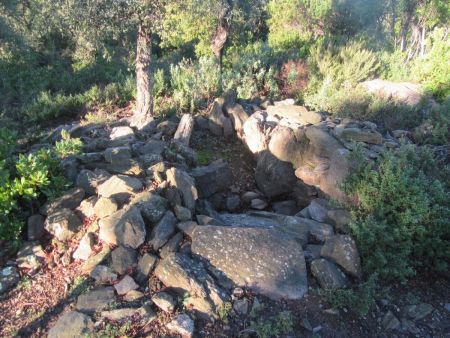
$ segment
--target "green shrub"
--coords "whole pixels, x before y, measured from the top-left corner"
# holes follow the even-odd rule
[[[440,104],[436,104],[431,108],[429,113],[426,119],[420,126],[416,128],[413,134],[415,140],[423,144],[427,144],[444,145],[448,143],[450,139],[450,95]]]
[[[282,335],[286,335],[292,333],[294,329],[292,314],[288,311],[284,311],[275,316],[265,319],[261,318],[250,322],[249,329],[257,332],[258,336],[262,338],[278,337]]]
[[[172,98],[176,105],[178,111],[182,111],[187,110],[192,112],[199,106],[200,102],[213,98],[218,93],[219,85],[219,66],[213,58],[201,57],[196,63],[191,60],[184,59],[176,65],[170,65],[171,86],[173,94]]]
[[[25,221],[24,216],[20,209],[22,205],[29,205],[35,201],[44,198],[54,198],[64,189],[69,185],[64,177],[62,170],[59,164],[62,157],[79,152],[81,147],[81,141],[78,139],[70,139],[67,135],[63,135],[63,140],[56,143],[55,147],[48,149],[41,149],[35,153],[21,154],[16,158],[12,156],[14,135],[0,128],[0,239],[7,240],[17,239],[21,232]]]
[[[239,47],[229,48],[224,62],[223,81],[223,88],[225,91],[231,89],[235,89],[239,98],[249,99],[257,95],[265,95],[276,96],[278,93],[278,86],[275,80],[276,70],[272,65],[274,55],[271,49],[266,44],[258,43],[246,46],[245,48]]]
[[[438,168],[437,164],[426,149],[415,148],[411,146],[402,146],[396,153],[389,151],[384,152],[376,168],[371,166],[361,167],[350,174],[344,188],[346,192],[357,197],[358,205],[353,212],[354,220],[350,226],[356,238],[365,271],[370,274],[378,273],[381,278],[388,280],[404,280],[413,275],[421,267],[439,271],[447,269],[450,246],[450,229],[448,225],[448,216],[450,212],[449,186],[444,181],[445,176]],[[355,159],[357,164],[365,161]]]
[[[51,95],[50,92],[42,92],[33,103],[26,107],[24,111],[25,115],[35,121],[40,120],[45,120],[65,116],[75,116],[83,110],[84,106],[84,99],[82,95],[68,95],[68,96],[61,94]]]
[[[80,154],[83,146],[83,144],[81,140],[77,138],[71,138],[70,134],[65,130],[62,130],[61,134],[62,138],[61,141],[56,142],[54,149],[56,153],[60,158],[64,158],[66,157],[75,155]]]

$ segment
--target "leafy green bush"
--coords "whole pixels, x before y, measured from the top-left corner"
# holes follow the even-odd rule
[[[84,104],[84,100],[82,95],[68,96],[61,94],[51,95],[50,92],[42,92],[33,103],[25,108],[24,113],[30,118],[35,121],[40,120],[45,120],[62,116],[74,116],[82,111]]]
[[[18,158],[13,156],[15,141],[15,135],[5,129],[0,129],[0,239],[11,240],[18,238],[24,225],[24,218],[20,208],[25,202],[28,205],[34,201],[43,198],[54,198],[62,190],[69,185],[64,177],[62,170],[59,164],[62,157],[79,152],[82,145],[80,139],[71,139],[66,135],[63,134],[63,140],[56,143],[55,147],[48,149],[41,149],[35,153],[30,153],[27,155],[19,154]]]
[[[344,188],[347,193],[356,197],[359,205],[353,211],[354,220],[350,226],[357,241],[364,268],[367,273],[378,273],[381,278],[388,280],[403,280],[413,275],[418,267],[422,267],[440,271],[446,270],[448,265],[448,253],[450,249],[450,229],[448,225],[448,216],[450,212],[449,185],[444,181],[445,175],[427,150],[403,145],[398,152],[388,151],[383,153],[377,167],[367,166],[354,170],[349,176]],[[356,163],[365,163],[360,159],[355,158]]]
[[[188,110],[192,112],[199,104],[202,101],[213,98],[217,94],[219,87],[219,66],[213,58],[201,57],[196,63],[191,60],[184,59],[176,65],[170,65],[170,78],[173,95],[172,97],[179,111]]]
[[[266,44],[258,43],[248,45],[244,48],[229,48],[224,62],[223,81],[223,88],[225,91],[231,89],[235,89],[239,98],[249,99],[256,95],[269,95],[274,96],[278,94],[278,87],[275,80],[276,70],[272,65],[274,56],[272,50]]]
[[[420,143],[424,144],[428,144],[443,145],[448,143],[450,139],[450,95],[440,104],[436,104],[431,108],[429,113],[427,117],[423,123],[415,129],[413,135],[415,140]]]
[[[275,316],[265,319],[261,318],[250,323],[249,329],[253,330],[257,333],[259,337],[264,338],[277,337],[288,334],[292,333],[294,329],[292,314],[288,311],[284,311]]]

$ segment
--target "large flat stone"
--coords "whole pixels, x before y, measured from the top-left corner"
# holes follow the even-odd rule
[[[58,319],[53,327],[49,330],[48,334],[48,338],[71,338],[88,336],[93,332],[94,328],[94,324],[90,317],[84,314],[80,313],[76,311],[71,311],[61,316],[59,319]]]
[[[307,276],[305,260],[301,245],[284,234],[280,232],[266,229],[211,226],[203,226],[194,228],[192,239],[192,252],[204,258],[213,266],[222,272],[237,285],[250,287],[255,291],[275,299],[283,298],[290,299],[300,299],[307,291]]]
[[[130,197],[138,192],[143,187],[141,181],[136,178],[131,177],[124,175],[114,175],[106,181],[97,187],[98,195],[105,197],[110,197],[114,198],[117,202],[122,203],[126,202]]]
[[[229,187],[232,177],[231,170],[228,164],[223,159],[219,159],[206,166],[194,168],[191,172],[192,177],[195,179],[196,186],[200,198],[205,198],[209,197],[215,193],[222,191],[226,191]]]

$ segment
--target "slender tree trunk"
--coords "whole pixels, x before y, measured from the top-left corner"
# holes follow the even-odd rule
[[[151,61],[151,32],[146,29],[145,26],[141,23],[138,29],[137,44],[136,67],[137,96],[136,101],[136,108],[133,116],[131,125],[139,129],[143,129],[147,124],[153,120],[153,107]]]
[[[425,46],[426,42],[425,39],[426,35],[426,31],[425,24],[422,29],[421,40],[421,46],[420,55],[423,57],[425,53]]]

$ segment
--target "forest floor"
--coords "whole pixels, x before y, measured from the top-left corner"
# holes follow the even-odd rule
[[[284,324],[278,322],[280,313],[289,312],[292,316],[293,333],[276,335],[282,337],[450,337],[450,281],[438,276],[422,274],[406,283],[384,286],[382,294],[378,295],[377,300],[367,315],[363,316],[349,308],[333,309],[324,297],[318,293],[319,289],[312,276],[308,277],[310,291],[303,299],[296,301],[274,301],[244,290],[246,297],[253,305],[257,303],[261,304],[258,311],[251,311],[246,315],[241,315],[230,309],[226,317],[213,323],[196,321],[196,337],[271,337]],[[20,282],[16,287],[0,297],[0,337],[44,337],[59,315],[69,308],[73,308],[77,296],[93,285],[93,280],[82,275],[80,264],[70,258],[71,249],[53,247],[49,237],[44,247],[45,259],[41,269],[34,275],[29,275],[24,271]],[[228,162],[232,170],[233,180],[230,184],[230,190],[236,194],[255,189],[254,174],[255,163],[251,155],[239,140],[217,137],[205,132],[194,132],[191,145],[198,153],[201,166],[221,157]],[[164,326],[174,315],[159,313],[157,319],[152,322],[152,327],[144,327],[131,319],[128,323],[100,322],[101,331],[96,337],[172,337],[165,331]],[[424,304],[431,306],[431,311],[422,318],[408,316],[405,312],[405,307]],[[386,314],[390,312],[401,321],[395,333],[386,330]],[[149,288],[158,290],[161,286],[158,281],[151,279]],[[258,335],[255,328],[260,330]]]

